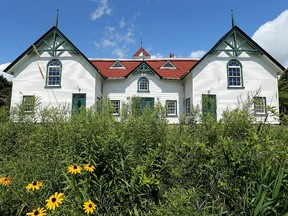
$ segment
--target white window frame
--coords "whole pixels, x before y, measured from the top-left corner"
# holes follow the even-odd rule
[[[145,77],[141,77],[138,81],[138,92],[149,92],[149,80]]]
[[[177,100],[166,100],[166,115],[169,116],[177,116]]]
[[[111,100],[111,103],[113,107],[113,113],[112,111],[113,115],[119,115],[120,113],[120,100]]]
[[[228,87],[231,88],[243,88],[243,76],[242,67],[241,63],[237,60],[235,59],[233,59],[229,61],[227,65],[227,77]]]
[[[62,66],[61,62],[57,59],[53,59],[47,64],[47,68],[46,85],[48,87],[61,87],[62,68]]]
[[[266,97],[254,97],[254,110],[255,116],[264,116],[268,113],[267,112]]]

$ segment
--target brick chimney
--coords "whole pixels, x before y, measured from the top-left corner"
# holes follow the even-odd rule
[[[175,57],[174,53],[170,53],[170,58],[174,58]]]

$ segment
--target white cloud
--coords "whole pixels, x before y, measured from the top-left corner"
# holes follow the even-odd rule
[[[11,81],[13,78],[13,76],[2,71],[7,67],[9,67],[7,66],[11,63],[3,63],[5,64],[0,64],[0,75],[3,75],[7,80]]]
[[[104,15],[111,15],[112,11],[112,7],[111,9],[108,4],[108,0],[100,0],[100,5],[99,3],[98,8],[95,9],[94,12],[91,13],[90,16],[92,20],[96,20],[100,18]]]
[[[203,57],[206,53],[207,52],[203,50],[200,50],[196,51],[192,51],[190,54],[190,58],[197,59],[199,59]]]
[[[161,59],[165,57],[162,55],[163,54],[158,53],[154,55],[151,55],[151,58],[154,59]]]
[[[116,22],[114,26],[112,25],[106,26],[101,34],[101,38],[100,38],[95,42],[94,43],[96,47],[100,49],[102,48],[106,51],[110,52],[115,55],[119,58],[124,58],[129,48],[129,45],[135,43],[134,35],[136,30],[134,23],[135,19],[131,20],[124,20],[124,18],[120,19],[122,20]]]
[[[288,32],[287,28],[288,24],[288,10],[286,10],[280,14],[277,18],[264,24],[253,34],[252,39],[256,42],[266,51],[271,55],[285,67],[288,67]]]
[[[122,18],[119,23],[119,25],[120,29],[124,28],[126,24],[126,23],[124,18]]]
[[[120,49],[121,48],[117,48],[113,50],[112,53],[116,55],[117,56],[119,57],[117,58],[124,58],[125,55],[124,50]]]

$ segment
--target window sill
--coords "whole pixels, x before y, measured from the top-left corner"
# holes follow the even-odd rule
[[[268,115],[265,113],[255,113],[254,116],[257,117],[266,117]]]
[[[48,89],[61,88],[63,87],[61,86],[46,86],[48,85],[44,86],[44,88]]]
[[[245,89],[245,87],[244,86],[240,87],[242,86],[238,86],[232,87],[234,86],[228,86],[227,89]]]
[[[150,93],[150,91],[139,91],[139,90],[136,92],[141,93]]]
[[[166,115],[166,117],[178,117],[178,115]]]

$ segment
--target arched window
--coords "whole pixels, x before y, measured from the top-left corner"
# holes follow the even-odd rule
[[[141,77],[138,81],[138,91],[141,92],[149,92],[149,82],[147,78],[143,77]]]
[[[228,87],[235,88],[235,87],[242,88],[243,86],[243,81],[242,66],[240,62],[237,60],[233,59],[229,61],[227,65],[227,71],[228,83]]]
[[[53,87],[61,87],[61,79],[62,69],[62,65],[60,61],[56,59],[52,59],[47,65],[47,71],[46,82],[46,86]]]

